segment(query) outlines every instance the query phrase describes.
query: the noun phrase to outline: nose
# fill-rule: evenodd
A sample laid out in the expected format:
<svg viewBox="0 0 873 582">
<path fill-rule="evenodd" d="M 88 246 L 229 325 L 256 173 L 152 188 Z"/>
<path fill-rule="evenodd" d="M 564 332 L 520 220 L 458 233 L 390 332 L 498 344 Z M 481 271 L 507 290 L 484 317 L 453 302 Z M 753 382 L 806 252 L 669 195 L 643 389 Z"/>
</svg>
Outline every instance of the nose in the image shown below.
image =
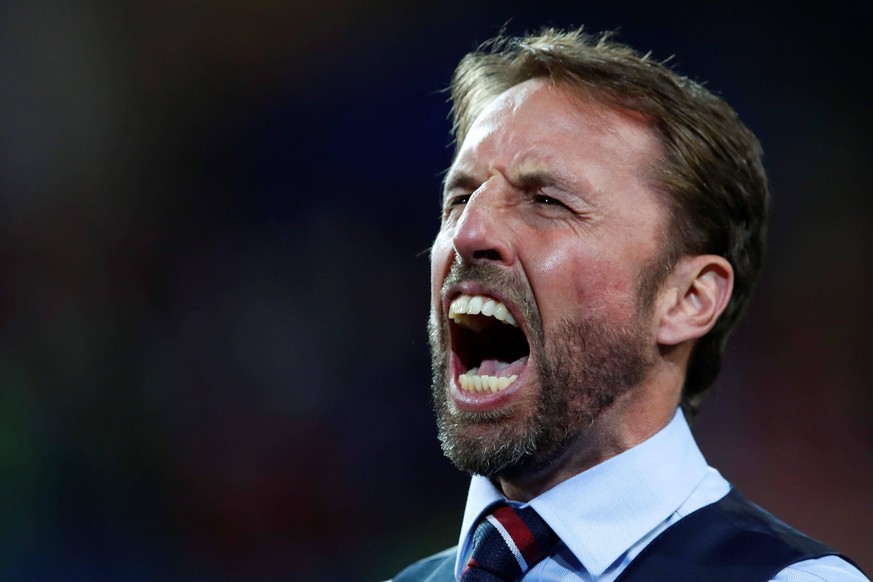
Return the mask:
<svg viewBox="0 0 873 582">
<path fill-rule="evenodd" d="M 487 182 L 471 195 L 465 206 L 453 236 L 452 242 L 456 253 L 462 262 L 469 264 L 489 262 L 510 266 L 514 261 L 515 257 L 510 239 L 511 229 L 508 223 L 507 208 L 498 184 Z"/>
</svg>

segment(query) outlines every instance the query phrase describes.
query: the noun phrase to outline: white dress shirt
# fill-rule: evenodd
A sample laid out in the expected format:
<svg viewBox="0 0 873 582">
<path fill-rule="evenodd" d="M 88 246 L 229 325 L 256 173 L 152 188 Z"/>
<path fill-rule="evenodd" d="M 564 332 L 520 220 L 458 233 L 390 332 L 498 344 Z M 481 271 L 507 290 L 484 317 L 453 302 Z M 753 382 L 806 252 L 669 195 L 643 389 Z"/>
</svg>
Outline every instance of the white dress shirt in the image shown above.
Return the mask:
<svg viewBox="0 0 873 582">
<path fill-rule="evenodd" d="M 730 491 L 730 485 L 716 470 L 708 466 L 696 444 L 680 409 L 666 427 L 644 442 L 552 488 L 529 502 L 561 539 L 557 550 L 530 570 L 523 579 L 527 582 L 613 581 L 649 542 L 678 520 L 700 508 L 718 501 Z M 461 529 L 455 573 L 459 577 L 470 555 L 474 528 L 480 518 L 496 501 L 505 500 L 499 490 L 485 477 L 473 476 Z M 856 582 L 868 580 L 862 573 L 841 558 L 830 556 L 796 563 L 779 572 L 772 580 L 780 582 Z"/>
</svg>

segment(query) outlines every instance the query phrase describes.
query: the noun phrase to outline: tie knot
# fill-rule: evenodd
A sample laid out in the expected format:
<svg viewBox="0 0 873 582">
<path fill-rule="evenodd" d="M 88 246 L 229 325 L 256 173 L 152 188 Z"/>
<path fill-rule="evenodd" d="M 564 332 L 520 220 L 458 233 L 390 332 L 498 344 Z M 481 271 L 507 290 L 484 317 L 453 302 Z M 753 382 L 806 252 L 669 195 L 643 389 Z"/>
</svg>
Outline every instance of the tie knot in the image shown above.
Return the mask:
<svg viewBox="0 0 873 582">
<path fill-rule="evenodd" d="M 515 508 L 503 503 L 497 507 L 479 523 L 474 534 L 472 554 L 461 577 L 461 582 L 510 581 L 518 580 L 537 563 L 547 556 L 558 540 L 557 536 L 532 507 Z"/>
</svg>

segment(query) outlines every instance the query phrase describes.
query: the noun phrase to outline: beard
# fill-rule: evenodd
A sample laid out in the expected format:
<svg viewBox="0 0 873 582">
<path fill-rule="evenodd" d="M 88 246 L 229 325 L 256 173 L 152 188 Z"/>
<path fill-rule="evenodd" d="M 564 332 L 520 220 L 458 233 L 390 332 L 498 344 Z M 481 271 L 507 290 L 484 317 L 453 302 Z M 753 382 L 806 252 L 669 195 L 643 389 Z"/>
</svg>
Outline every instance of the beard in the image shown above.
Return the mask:
<svg viewBox="0 0 873 582">
<path fill-rule="evenodd" d="M 641 274 L 636 310 L 628 321 L 617 322 L 602 315 L 590 314 L 574 319 L 563 319 L 547 337 L 532 295 L 517 277 L 489 265 L 462 265 L 455 262 L 444 285 L 448 286 L 460 280 L 476 280 L 489 287 L 508 291 L 509 297 L 525 318 L 539 389 L 532 406 L 513 405 L 494 412 L 472 412 L 459 410 L 449 401 L 449 331 L 444 316 L 433 314 L 429 323 L 433 378 L 432 388 L 440 440 L 444 454 L 461 470 L 490 477 L 513 478 L 534 474 L 546 468 L 572 445 L 573 441 L 624 393 L 640 383 L 654 363 L 656 349 L 645 327 L 654 306 L 653 296 L 660 284 L 653 279 L 663 273 L 663 265 L 659 264 Z"/>
</svg>

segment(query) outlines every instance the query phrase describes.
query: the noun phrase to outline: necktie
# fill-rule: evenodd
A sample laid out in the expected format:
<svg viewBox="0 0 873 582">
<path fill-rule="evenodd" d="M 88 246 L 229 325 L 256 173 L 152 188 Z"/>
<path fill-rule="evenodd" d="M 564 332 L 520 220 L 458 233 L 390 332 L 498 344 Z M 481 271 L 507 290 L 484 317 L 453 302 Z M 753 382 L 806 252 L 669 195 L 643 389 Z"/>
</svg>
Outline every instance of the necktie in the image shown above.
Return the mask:
<svg viewBox="0 0 873 582">
<path fill-rule="evenodd" d="M 530 507 L 514 509 L 506 504 L 502 504 L 481 521 L 474 533 L 472 554 L 460 578 L 460 582 L 493 582 L 516 581 L 547 555 L 558 540 L 557 536 L 535 511 Z"/>
</svg>

